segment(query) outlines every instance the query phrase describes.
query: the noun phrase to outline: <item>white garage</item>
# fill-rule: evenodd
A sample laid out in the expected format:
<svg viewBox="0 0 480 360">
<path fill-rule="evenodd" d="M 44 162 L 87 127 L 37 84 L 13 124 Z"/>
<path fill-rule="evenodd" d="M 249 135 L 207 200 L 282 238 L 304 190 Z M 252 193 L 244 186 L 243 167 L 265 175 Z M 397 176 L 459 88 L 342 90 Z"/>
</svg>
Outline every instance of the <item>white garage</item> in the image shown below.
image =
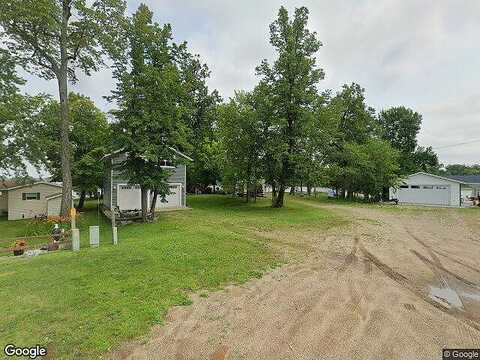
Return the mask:
<svg viewBox="0 0 480 360">
<path fill-rule="evenodd" d="M 431 174 L 420 172 L 408 176 L 398 188 L 390 188 L 390 199 L 397 199 L 399 203 L 408 204 L 437 206 L 456 207 L 461 206 L 461 195 L 462 185 L 466 186 L 467 184 L 461 181 Z"/>
<path fill-rule="evenodd" d="M 118 184 L 117 194 L 118 194 L 117 200 L 119 209 L 123 211 L 128 210 L 141 210 L 141 191 L 140 186 L 136 185 L 122 184 Z M 170 183 L 170 194 L 165 197 L 165 201 L 163 203 L 160 197 L 157 197 L 156 205 L 156 209 L 171 208 L 178 208 L 182 207 L 182 183 Z M 153 193 L 149 193 L 147 199 L 149 205 L 152 200 Z"/>
<path fill-rule="evenodd" d="M 169 208 L 178 208 L 182 206 L 181 202 L 182 200 L 182 184 L 178 183 L 170 183 L 169 186 L 170 190 L 170 194 L 165 197 L 165 202 L 162 202 L 160 197 L 157 197 L 156 205 L 156 209 Z M 149 198 L 151 202 L 151 197 L 150 198 L 149 196 Z M 149 195 L 152 196 L 154 195 L 152 194 Z"/>
</svg>

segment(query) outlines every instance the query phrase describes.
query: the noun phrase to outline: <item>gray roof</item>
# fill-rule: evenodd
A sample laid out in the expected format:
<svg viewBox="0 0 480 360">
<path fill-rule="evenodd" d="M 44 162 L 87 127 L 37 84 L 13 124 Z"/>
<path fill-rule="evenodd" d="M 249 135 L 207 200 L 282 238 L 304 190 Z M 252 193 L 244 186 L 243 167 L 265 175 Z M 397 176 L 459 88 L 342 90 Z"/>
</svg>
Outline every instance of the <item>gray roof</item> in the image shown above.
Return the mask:
<svg viewBox="0 0 480 360">
<path fill-rule="evenodd" d="M 180 151 L 174 148 L 175 147 L 168 146 L 169 149 L 180 156 L 190 161 L 193 161 L 193 159 Z M 103 160 L 110 158 L 115 155 L 120 154 L 124 152 L 124 151 L 123 147 L 122 149 L 119 149 L 103 156 L 102 159 Z"/>
<path fill-rule="evenodd" d="M 56 193 L 49 195 L 44 198 L 49 199 L 56 198 L 62 196 L 62 193 Z"/>
<path fill-rule="evenodd" d="M 480 184 L 480 175 L 444 175 L 444 177 L 455 180 L 460 181 L 465 183 L 476 184 Z"/>
</svg>

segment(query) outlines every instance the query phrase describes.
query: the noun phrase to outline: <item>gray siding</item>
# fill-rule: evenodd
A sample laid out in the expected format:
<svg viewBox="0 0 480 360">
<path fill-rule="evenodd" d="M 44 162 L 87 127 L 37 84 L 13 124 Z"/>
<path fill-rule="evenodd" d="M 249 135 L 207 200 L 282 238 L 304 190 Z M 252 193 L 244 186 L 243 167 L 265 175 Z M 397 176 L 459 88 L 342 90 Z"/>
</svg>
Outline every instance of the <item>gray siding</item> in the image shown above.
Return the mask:
<svg viewBox="0 0 480 360">
<path fill-rule="evenodd" d="M 110 159 L 107 159 L 105 169 L 103 183 L 103 203 L 104 207 L 109 208 L 110 208 L 111 202 L 111 163 Z"/>
<path fill-rule="evenodd" d="M 104 184 L 104 206 L 110 208 L 110 196 L 111 200 L 112 206 L 117 206 L 117 190 L 119 184 L 127 184 L 128 180 L 117 167 L 121 162 L 125 160 L 126 155 L 122 153 L 114 156 L 111 160 L 111 166 L 107 166 L 108 170 L 105 176 Z M 169 183 L 182 183 L 182 206 L 186 206 L 186 166 L 182 164 L 176 166 L 169 178 Z M 106 160 L 110 163 L 110 159 Z M 108 203 L 106 200 L 108 197 Z"/>
</svg>

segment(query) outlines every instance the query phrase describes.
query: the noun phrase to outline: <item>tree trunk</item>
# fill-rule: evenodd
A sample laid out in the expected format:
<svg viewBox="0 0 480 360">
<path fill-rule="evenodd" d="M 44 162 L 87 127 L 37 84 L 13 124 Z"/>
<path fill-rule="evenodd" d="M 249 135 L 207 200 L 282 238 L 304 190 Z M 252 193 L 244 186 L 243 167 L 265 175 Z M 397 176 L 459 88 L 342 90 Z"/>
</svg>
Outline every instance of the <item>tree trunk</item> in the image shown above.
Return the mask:
<svg viewBox="0 0 480 360">
<path fill-rule="evenodd" d="M 154 219 L 155 215 L 156 204 L 157 200 L 158 192 L 155 188 L 153 191 L 153 196 L 151 201 L 150 212 L 152 219 Z"/>
<path fill-rule="evenodd" d="M 347 190 L 347 198 L 348 200 L 352 200 L 354 199 L 354 195 L 353 191 Z"/>
<path fill-rule="evenodd" d="M 276 208 L 280 208 L 283 207 L 285 190 L 285 186 L 282 184 L 281 184 L 279 189 L 278 194 L 275 199 L 272 205 L 272 207 Z"/>
<path fill-rule="evenodd" d="M 86 191 L 82 190 L 80 195 L 79 202 L 77 208 L 78 210 L 82 210 L 84 207 L 85 200 L 86 196 Z"/>
<path fill-rule="evenodd" d="M 147 222 L 148 218 L 148 212 L 147 207 L 148 209 L 148 203 L 147 199 L 148 189 L 141 187 L 141 206 L 142 220 L 143 222 Z"/>
<path fill-rule="evenodd" d="M 246 188 L 246 200 L 247 204 L 249 202 L 250 194 L 250 187 L 248 182 L 247 181 Z"/>
<path fill-rule="evenodd" d="M 273 181 L 271 185 L 272 189 L 272 207 L 273 205 L 276 200 L 277 194 L 275 182 Z"/>
<path fill-rule="evenodd" d="M 69 138 L 70 125 L 69 118 L 68 95 L 68 56 L 67 52 L 68 40 L 68 23 L 70 15 L 70 1 L 63 0 L 62 22 L 60 38 L 60 68 L 58 69 L 57 76 L 59 90 L 61 127 L 60 125 L 61 155 L 62 177 L 63 186 L 62 191 L 61 216 L 68 216 L 72 205 L 72 188 L 71 165 L 71 152 Z"/>
<path fill-rule="evenodd" d="M 307 195 L 310 196 L 311 196 L 311 185 L 309 184 L 307 184 Z"/>
</svg>

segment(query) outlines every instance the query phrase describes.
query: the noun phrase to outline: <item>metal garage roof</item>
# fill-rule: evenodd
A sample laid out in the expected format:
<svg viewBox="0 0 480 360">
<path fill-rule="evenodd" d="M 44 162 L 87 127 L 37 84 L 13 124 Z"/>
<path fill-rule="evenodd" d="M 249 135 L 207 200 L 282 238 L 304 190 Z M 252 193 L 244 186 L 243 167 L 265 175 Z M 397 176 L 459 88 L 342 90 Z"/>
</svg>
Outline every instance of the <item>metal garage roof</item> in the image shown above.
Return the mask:
<svg viewBox="0 0 480 360">
<path fill-rule="evenodd" d="M 444 177 L 455 180 L 460 181 L 465 183 L 474 184 L 480 184 L 480 175 L 444 175 Z"/>
</svg>

